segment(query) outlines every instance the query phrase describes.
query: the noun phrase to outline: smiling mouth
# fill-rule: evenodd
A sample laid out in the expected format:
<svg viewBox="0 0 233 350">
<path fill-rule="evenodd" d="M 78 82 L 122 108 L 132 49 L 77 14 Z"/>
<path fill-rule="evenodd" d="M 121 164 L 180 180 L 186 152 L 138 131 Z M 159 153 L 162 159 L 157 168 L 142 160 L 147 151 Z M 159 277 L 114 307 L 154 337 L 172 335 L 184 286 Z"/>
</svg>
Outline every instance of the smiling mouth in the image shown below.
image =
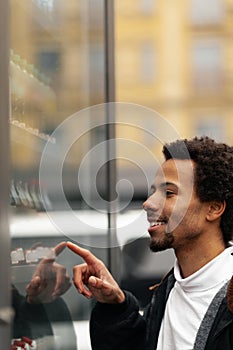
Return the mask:
<svg viewBox="0 0 233 350">
<path fill-rule="evenodd" d="M 161 226 L 167 224 L 163 221 L 157 221 L 153 222 L 150 222 L 150 227 Z"/>
</svg>

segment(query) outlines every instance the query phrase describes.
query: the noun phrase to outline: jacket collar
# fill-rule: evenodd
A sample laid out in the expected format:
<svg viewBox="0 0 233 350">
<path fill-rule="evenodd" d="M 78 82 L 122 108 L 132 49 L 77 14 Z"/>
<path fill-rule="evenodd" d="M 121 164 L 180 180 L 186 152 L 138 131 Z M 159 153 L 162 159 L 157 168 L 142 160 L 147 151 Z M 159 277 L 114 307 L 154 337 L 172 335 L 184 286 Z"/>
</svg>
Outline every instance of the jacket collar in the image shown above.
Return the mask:
<svg viewBox="0 0 233 350">
<path fill-rule="evenodd" d="M 233 313 L 233 275 L 229 283 L 227 291 L 227 306 L 230 312 Z"/>
<path fill-rule="evenodd" d="M 230 281 L 228 286 L 226 298 L 227 300 L 227 307 L 229 311 L 233 314 L 233 275 Z M 164 280 L 169 279 L 167 278 L 171 275 L 173 275 L 173 267 L 163 278 L 159 284 L 156 284 L 149 287 L 150 290 L 153 291 L 157 289 Z"/>
</svg>

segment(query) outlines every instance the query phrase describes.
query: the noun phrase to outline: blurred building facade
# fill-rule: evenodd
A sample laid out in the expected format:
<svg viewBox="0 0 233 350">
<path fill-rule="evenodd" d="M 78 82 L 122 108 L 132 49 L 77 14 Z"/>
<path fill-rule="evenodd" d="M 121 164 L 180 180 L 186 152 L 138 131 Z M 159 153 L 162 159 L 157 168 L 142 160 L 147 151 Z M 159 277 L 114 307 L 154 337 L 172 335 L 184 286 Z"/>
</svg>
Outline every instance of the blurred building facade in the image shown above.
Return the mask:
<svg viewBox="0 0 233 350">
<path fill-rule="evenodd" d="M 188 1 L 180 0 L 171 1 L 135 0 L 115 1 L 116 13 L 116 81 L 117 101 L 124 101 L 136 103 L 147 106 L 159 112 L 163 117 L 168 119 L 177 129 L 182 138 L 206 134 L 223 141 L 231 143 L 233 135 L 233 100 L 232 96 L 233 88 L 233 2 L 229 0 L 192 0 Z"/>
<path fill-rule="evenodd" d="M 191 137 L 195 135 L 207 135 L 231 144 L 233 137 L 233 44 L 233 0 L 176 0 L 172 1 L 154 0 L 118 0 L 114 2 L 115 28 L 115 81 L 116 101 L 138 105 L 156 111 L 177 130 L 179 137 Z M 89 1 L 82 0 L 78 1 L 28 0 L 23 1 L 11 0 L 11 57 L 10 66 L 11 82 L 12 166 L 19 179 L 21 174 L 38 172 L 41 154 L 44 144 L 58 125 L 75 113 L 87 107 L 105 103 L 105 40 L 104 1 L 93 0 Z M 104 130 L 100 128 L 91 132 L 87 137 L 83 137 L 70 153 L 67 166 L 68 170 L 77 166 L 90 147 L 104 139 Z M 147 136 L 134 127 L 123 127 L 119 125 L 116 129 L 116 134 L 121 138 L 127 137 L 141 144 L 146 144 L 155 154 L 159 153 L 158 144 L 148 140 Z M 118 160 L 119 172 L 123 177 L 134 170 L 128 162 Z M 126 118 L 127 123 L 143 120 L 143 115 L 131 115 Z M 160 131 L 153 118 L 145 125 L 149 129 Z M 118 146 L 119 158 L 124 158 L 125 147 Z M 137 156 L 143 158 L 143 150 Z M 145 163 L 142 167 L 149 168 L 149 164 Z M 132 145 L 132 154 L 136 151 Z"/>
</svg>

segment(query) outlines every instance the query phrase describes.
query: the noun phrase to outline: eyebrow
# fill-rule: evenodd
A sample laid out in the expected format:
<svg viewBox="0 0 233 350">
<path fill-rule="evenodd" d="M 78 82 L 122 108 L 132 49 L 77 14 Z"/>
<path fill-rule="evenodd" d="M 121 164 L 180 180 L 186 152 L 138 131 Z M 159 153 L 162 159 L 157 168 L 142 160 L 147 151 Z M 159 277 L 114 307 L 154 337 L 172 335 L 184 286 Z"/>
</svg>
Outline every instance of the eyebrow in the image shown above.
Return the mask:
<svg viewBox="0 0 233 350">
<path fill-rule="evenodd" d="M 168 182 L 170 181 L 166 182 L 165 182 L 159 185 L 160 188 L 165 188 L 169 186 L 175 186 L 176 188 L 178 187 L 177 184 L 176 184 L 172 182 Z M 151 186 L 151 190 L 155 190 L 154 191 L 156 190 L 156 187 L 153 183 Z"/>
<path fill-rule="evenodd" d="M 160 186 L 162 187 L 173 186 L 177 187 L 177 184 L 173 182 L 164 182 L 166 183 L 162 183 Z"/>
</svg>

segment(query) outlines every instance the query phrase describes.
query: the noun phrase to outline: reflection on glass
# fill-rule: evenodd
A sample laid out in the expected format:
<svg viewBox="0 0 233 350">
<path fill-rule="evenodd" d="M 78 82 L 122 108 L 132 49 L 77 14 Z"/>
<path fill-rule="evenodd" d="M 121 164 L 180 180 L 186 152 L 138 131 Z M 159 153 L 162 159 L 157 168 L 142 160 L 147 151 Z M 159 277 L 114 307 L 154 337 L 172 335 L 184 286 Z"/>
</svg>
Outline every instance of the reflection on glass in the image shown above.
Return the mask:
<svg viewBox="0 0 233 350">
<path fill-rule="evenodd" d="M 47 349 L 56 349 L 61 346 L 64 347 L 64 342 L 62 335 L 65 329 L 66 338 L 65 349 L 76 350 L 76 336 L 73 324 L 69 310 L 65 302 L 61 297 L 71 286 L 70 279 L 67 274 L 64 266 L 56 262 L 56 257 L 63 251 L 66 246 L 66 242 L 62 242 L 53 248 L 38 246 L 24 251 L 21 247 L 11 251 L 12 271 L 12 301 L 15 314 L 13 325 L 13 331 L 12 350 L 20 348 Z M 26 296 L 20 293 L 19 289 L 15 286 L 23 282 L 27 283 L 25 288 Z M 56 327 L 59 327 L 60 333 L 56 333 Z"/>
<path fill-rule="evenodd" d="M 50 172 L 47 179 L 41 184 L 39 180 L 40 164 L 44 148 L 48 143 L 57 154 L 61 151 L 64 141 L 70 137 L 70 131 L 66 130 L 56 138 L 55 130 L 72 115 L 91 105 L 103 103 L 105 94 L 104 77 L 104 1 L 97 2 L 82 0 L 77 1 L 31 0 L 11 0 L 11 19 L 10 86 L 11 108 L 10 118 L 11 148 L 11 176 L 10 191 L 11 217 L 10 227 L 12 240 L 11 262 L 12 298 L 15 314 L 13 332 L 12 349 L 35 349 L 48 350 L 85 350 L 90 349 L 88 330 L 88 324 L 90 305 L 79 298 L 70 283 L 72 268 L 77 262 L 66 249 L 59 248 L 67 238 L 51 221 L 45 211 L 53 211 L 70 230 L 75 241 L 79 241 L 79 236 L 83 237 L 83 244 L 94 246 L 93 241 L 100 239 L 105 246 L 107 226 L 102 230 L 100 236 L 81 227 L 71 227 L 67 213 L 53 188 L 54 177 L 58 175 Z M 105 127 L 100 131 L 91 128 L 92 117 L 102 119 L 104 126 L 105 116 L 89 115 L 85 122 L 89 131 L 75 142 L 67 152 L 62 167 L 62 181 L 67 202 L 72 210 L 80 213 L 90 209 L 82 197 L 77 181 L 77 175 L 81 162 L 91 147 L 105 139 Z M 86 184 L 90 191 L 88 195 L 92 197 L 90 166 L 85 177 Z M 73 128 L 79 136 L 81 125 L 78 121 Z M 101 186 L 104 185 L 105 169 L 101 173 Z M 101 258 L 106 261 L 106 252 L 100 251 Z M 105 154 L 98 155 L 101 162 Z M 50 159 L 52 164 L 56 159 Z M 101 187 L 103 193 L 105 189 Z"/>
</svg>

